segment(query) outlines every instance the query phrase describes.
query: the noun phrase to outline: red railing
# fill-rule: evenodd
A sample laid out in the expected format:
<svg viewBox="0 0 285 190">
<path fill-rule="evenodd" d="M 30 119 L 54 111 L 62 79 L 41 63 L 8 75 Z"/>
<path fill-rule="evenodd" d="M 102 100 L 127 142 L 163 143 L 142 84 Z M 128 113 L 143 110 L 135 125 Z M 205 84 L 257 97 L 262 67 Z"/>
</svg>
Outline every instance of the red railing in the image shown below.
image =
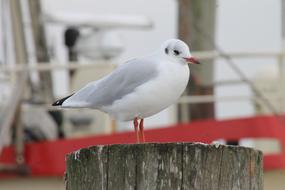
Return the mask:
<svg viewBox="0 0 285 190">
<path fill-rule="evenodd" d="M 260 116 L 256 117 L 218 121 L 210 120 L 193 122 L 191 123 L 179 124 L 165 128 L 149 130 L 145 130 L 146 142 L 197 142 L 210 143 L 217 139 L 234 140 L 238 140 L 244 138 L 270 138 L 279 140 L 280 144 L 282 148 L 282 152 L 277 154 L 264 155 L 264 170 L 285 169 L 285 154 L 284 150 L 285 144 L 285 127 L 275 116 Z M 56 141 L 25 144 L 25 159 L 28 166 L 31 170 L 31 176 L 63 176 L 65 169 L 65 155 L 80 148 L 95 145 L 104 144 L 135 143 L 135 136 L 133 132 L 128 132 L 110 135 L 105 135 L 73 139 L 60 140 Z M 13 147 L 5 147 L 0 158 L 0 163 L 14 163 L 15 159 Z"/>
</svg>

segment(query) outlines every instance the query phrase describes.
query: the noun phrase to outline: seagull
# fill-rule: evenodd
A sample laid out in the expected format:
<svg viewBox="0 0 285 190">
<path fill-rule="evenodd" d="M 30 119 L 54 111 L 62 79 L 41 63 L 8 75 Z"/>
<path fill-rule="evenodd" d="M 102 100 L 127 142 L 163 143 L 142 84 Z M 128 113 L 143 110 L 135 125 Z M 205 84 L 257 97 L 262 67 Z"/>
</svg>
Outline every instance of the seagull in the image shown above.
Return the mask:
<svg viewBox="0 0 285 190">
<path fill-rule="evenodd" d="M 96 81 L 91 82 L 81 89 L 74 93 L 68 96 L 58 100 L 51 105 L 56 106 L 60 106 L 64 108 L 88 108 L 100 110 L 108 114 L 117 120 L 126 121 L 133 121 L 137 143 L 145 142 L 144 131 L 144 119 L 158 113 L 177 101 L 185 89 L 189 80 L 190 72 L 188 64 L 199 64 L 200 62 L 191 55 L 188 45 L 184 42 L 178 39 L 169 39 L 162 44 L 158 49 L 150 54 L 143 57 L 132 59 L 119 66 L 112 72 L 106 76 Z"/>
</svg>

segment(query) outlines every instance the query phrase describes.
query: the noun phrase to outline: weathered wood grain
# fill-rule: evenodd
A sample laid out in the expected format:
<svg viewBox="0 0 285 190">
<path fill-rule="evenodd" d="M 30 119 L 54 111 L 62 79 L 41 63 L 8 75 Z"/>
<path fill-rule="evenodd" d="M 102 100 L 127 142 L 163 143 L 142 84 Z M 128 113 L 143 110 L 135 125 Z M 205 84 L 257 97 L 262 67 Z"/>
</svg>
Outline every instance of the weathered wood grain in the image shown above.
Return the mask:
<svg viewBox="0 0 285 190">
<path fill-rule="evenodd" d="M 138 144 L 118 145 L 98 146 L 82 149 L 67 156 L 66 183 L 67 190 L 137 190 L 221 190 L 262 190 L 263 186 L 262 173 L 262 153 L 253 149 L 235 146 L 211 145 L 188 143 L 168 143 L 164 144 L 152 143 L 147 144 Z"/>
<path fill-rule="evenodd" d="M 66 174 L 66 190 L 74 190 L 103 189 L 101 190 L 107 189 L 108 171 L 108 146 L 95 146 L 97 147 L 92 147 L 79 150 L 73 153 L 68 155 L 66 163 L 67 163 Z"/>
<path fill-rule="evenodd" d="M 136 152 L 135 146 L 127 145 L 114 145 L 109 147 L 108 164 L 108 189 L 127 190 L 125 189 L 132 190 L 136 189 Z"/>
<path fill-rule="evenodd" d="M 137 189 L 142 190 L 146 189 L 149 190 L 163 189 L 168 190 L 177 189 L 181 189 L 182 181 L 182 144 L 148 144 L 148 146 L 142 146 L 138 145 L 137 148 L 138 155 L 137 158 Z"/>
</svg>

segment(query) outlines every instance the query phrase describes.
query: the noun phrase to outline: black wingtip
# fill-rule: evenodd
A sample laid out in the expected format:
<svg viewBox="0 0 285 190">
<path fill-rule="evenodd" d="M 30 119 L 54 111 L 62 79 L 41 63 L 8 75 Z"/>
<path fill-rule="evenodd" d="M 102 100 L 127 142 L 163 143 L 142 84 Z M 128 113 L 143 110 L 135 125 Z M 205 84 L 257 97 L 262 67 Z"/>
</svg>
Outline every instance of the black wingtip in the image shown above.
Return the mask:
<svg viewBox="0 0 285 190">
<path fill-rule="evenodd" d="M 65 101 L 58 100 L 51 105 L 53 106 L 58 106 L 63 105 L 61 104 Z"/>
<path fill-rule="evenodd" d="M 61 106 L 65 100 L 72 96 L 74 94 L 72 94 L 68 96 L 58 100 L 53 103 L 52 106 Z"/>
</svg>

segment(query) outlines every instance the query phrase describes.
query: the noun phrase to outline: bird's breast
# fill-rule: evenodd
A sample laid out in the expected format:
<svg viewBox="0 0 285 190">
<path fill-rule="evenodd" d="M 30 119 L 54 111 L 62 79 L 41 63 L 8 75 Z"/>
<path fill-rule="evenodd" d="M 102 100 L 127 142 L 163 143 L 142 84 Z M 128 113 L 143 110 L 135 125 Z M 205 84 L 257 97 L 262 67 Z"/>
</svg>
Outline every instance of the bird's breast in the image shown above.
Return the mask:
<svg viewBox="0 0 285 190">
<path fill-rule="evenodd" d="M 177 101 L 185 89 L 189 79 L 189 69 L 187 65 L 165 65 L 161 64 L 157 69 L 159 70 L 159 74 L 153 79 L 147 82 L 136 88 L 134 92 L 113 103 L 112 105 L 104 108 L 106 112 L 111 113 L 116 118 L 123 120 L 131 120 L 135 117 L 145 118 L 157 113 L 161 111 Z"/>
<path fill-rule="evenodd" d="M 177 100 L 181 95 L 185 89 L 187 85 L 189 79 L 190 73 L 188 66 L 189 65 L 177 63 L 172 63 L 174 64 L 169 64 L 165 66 L 160 67 L 161 71 L 161 73 L 158 80 L 159 85 L 158 90 L 160 92 L 161 96 L 166 96 L 166 98 L 173 99 Z"/>
</svg>

